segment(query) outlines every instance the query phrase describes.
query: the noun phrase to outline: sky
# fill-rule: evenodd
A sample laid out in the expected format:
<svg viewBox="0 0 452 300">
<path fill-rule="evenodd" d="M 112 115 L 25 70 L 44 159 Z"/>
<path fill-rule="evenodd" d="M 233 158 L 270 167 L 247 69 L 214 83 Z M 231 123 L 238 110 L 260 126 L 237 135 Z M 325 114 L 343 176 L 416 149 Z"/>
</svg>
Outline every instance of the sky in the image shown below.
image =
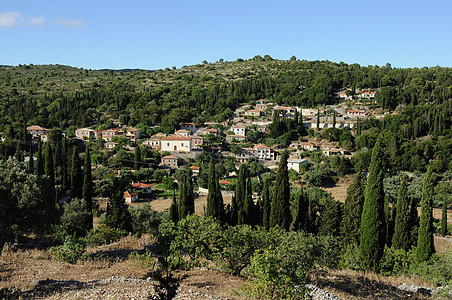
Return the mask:
<svg viewBox="0 0 452 300">
<path fill-rule="evenodd" d="M 205 60 L 212 63 L 219 60 L 234 61 L 238 58 L 248 59 L 258 55 L 263 56 L 267 54 L 276 59 L 286 60 L 295 55 L 297 59 L 320 60 L 381 66 L 389 63 L 394 67 L 452 67 L 452 0 L 393 0 L 389 1 L 285 0 L 274 1 L 234 0 L 177 1 L 173 0 L 107 0 L 0 0 L 0 65 L 37 64 L 58 64 L 89 69 L 112 69 L 135 68 L 152 70 L 198 64 Z"/>
</svg>

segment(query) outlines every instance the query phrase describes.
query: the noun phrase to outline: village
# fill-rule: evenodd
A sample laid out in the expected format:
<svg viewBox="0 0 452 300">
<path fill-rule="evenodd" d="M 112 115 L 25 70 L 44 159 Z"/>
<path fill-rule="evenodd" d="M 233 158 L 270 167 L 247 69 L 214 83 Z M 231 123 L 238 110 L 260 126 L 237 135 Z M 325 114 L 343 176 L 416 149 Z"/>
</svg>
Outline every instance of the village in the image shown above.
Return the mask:
<svg viewBox="0 0 452 300">
<path fill-rule="evenodd" d="M 373 114 L 365 103 L 374 98 L 375 91 L 364 90 L 355 97 L 348 96 L 343 90 L 336 93 L 337 104 L 316 109 L 282 106 L 270 100 L 260 99 L 251 104 L 242 104 L 233 113 L 232 118 L 221 123 L 207 122 L 203 124 L 183 123 L 173 133 L 167 134 L 158 132 L 150 136 L 142 133 L 140 129 L 125 125 L 115 119 L 111 120 L 115 127 L 102 130 L 96 129 L 96 125 L 86 128 L 76 128 L 71 137 L 67 132 L 62 132 L 77 143 L 94 142 L 101 143 L 105 155 L 115 157 L 120 150 L 133 153 L 137 146 L 158 152 L 160 156 L 158 164 L 147 164 L 147 166 L 162 171 L 168 176 L 174 174 L 176 170 L 185 166 L 189 167 L 194 181 L 199 177 L 200 168 L 195 159 L 200 153 L 208 153 L 229 159 L 234 165 L 235 169 L 229 168 L 221 180 L 224 196 L 230 195 L 230 178 L 236 177 L 239 166 L 254 160 L 269 170 L 277 170 L 280 154 L 286 150 L 290 153 L 287 166 L 291 172 L 300 173 L 310 162 L 309 152 L 315 152 L 325 156 L 333 156 L 338 155 L 350 158 L 354 155 L 353 149 L 340 147 L 338 142 L 332 142 L 321 138 L 313 133 L 332 128 L 353 128 L 358 120 L 368 118 Z M 267 136 L 275 114 L 280 118 L 289 119 L 296 117 L 309 134 L 291 142 L 287 145 L 277 144 L 252 143 L 251 135 Z M 124 191 L 124 201 L 129 204 L 151 199 L 155 199 L 159 195 L 153 195 L 152 188 L 157 182 L 137 182 L 131 181 L 129 190 Z M 34 144 L 47 141 L 51 130 L 37 125 L 27 127 L 28 133 L 32 136 Z M 207 194 L 208 190 L 199 186 L 198 194 Z M 122 170 L 111 168 L 115 175 L 120 175 Z M 104 167 L 96 164 L 93 169 Z M 146 163 L 140 162 L 141 166 L 146 167 Z M 131 168 L 131 172 L 137 171 Z"/>
</svg>

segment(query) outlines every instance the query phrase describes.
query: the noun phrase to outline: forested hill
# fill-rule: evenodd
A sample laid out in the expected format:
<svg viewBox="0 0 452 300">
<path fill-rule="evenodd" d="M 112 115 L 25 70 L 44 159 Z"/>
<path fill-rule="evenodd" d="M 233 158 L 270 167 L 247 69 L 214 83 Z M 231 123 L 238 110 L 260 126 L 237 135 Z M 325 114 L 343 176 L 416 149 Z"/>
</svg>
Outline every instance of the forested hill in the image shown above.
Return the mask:
<svg viewBox="0 0 452 300">
<path fill-rule="evenodd" d="M 294 57 L 287 61 L 275 60 L 268 55 L 247 60 L 238 59 L 233 62 L 202 63 L 198 65 L 156 71 L 136 70 L 90 70 L 58 65 L 25 65 L 0 67 L 0 131 L 22 131 L 24 125 L 37 124 L 48 128 L 59 127 L 64 129 L 71 125 L 78 127 L 91 125 L 101 120 L 102 114 L 108 114 L 115 118 L 121 118 L 138 127 L 160 123 L 163 130 L 171 130 L 182 121 L 192 121 L 199 123 L 210 120 L 219 121 L 227 119 L 239 103 L 254 101 L 261 98 L 272 99 L 280 104 L 295 105 L 306 107 L 325 105 L 338 89 L 347 88 L 352 92 L 367 88 L 377 88 L 376 102 L 385 109 L 393 109 L 399 104 L 440 103 L 452 97 L 452 68 L 440 68 L 404 69 L 393 68 L 389 65 L 364 67 L 357 64 L 336 63 L 327 61 L 312 61 L 298 60 Z"/>
</svg>

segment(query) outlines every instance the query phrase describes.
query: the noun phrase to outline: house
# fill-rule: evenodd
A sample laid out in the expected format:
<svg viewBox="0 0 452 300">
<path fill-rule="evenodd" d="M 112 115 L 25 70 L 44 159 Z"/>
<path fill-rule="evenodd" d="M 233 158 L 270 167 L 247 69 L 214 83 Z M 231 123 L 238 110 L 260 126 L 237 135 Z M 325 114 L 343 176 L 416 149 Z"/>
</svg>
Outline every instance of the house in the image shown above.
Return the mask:
<svg viewBox="0 0 452 300">
<path fill-rule="evenodd" d="M 247 117 L 258 117 L 263 116 L 263 112 L 261 110 L 257 109 L 255 109 L 251 110 L 245 111 L 244 116 Z"/>
<path fill-rule="evenodd" d="M 172 169 L 177 169 L 178 167 L 178 157 L 174 156 L 169 156 L 169 155 L 161 158 L 161 164 L 159 165 L 163 165 L 168 167 Z"/>
<path fill-rule="evenodd" d="M 76 129 L 75 134 L 76 138 L 79 139 L 89 139 L 90 137 L 95 138 L 94 130 L 87 128 L 78 128 L 80 129 Z"/>
<path fill-rule="evenodd" d="M 270 160 L 274 160 L 275 158 L 275 154 L 269 147 L 262 144 L 258 144 L 253 147 L 254 151 L 254 155 L 259 159 Z"/>
<path fill-rule="evenodd" d="M 150 138 L 144 141 L 143 141 L 142 145 L 152 148 L 156 148 L 160 147 L 161 142 L 161 138 L 152 136 L 154 137 L 152 137 Z"/>
<path fill-rule="evenodd" d="M 199 178 L 200 168 L 201 167 L 195 166 L 191 166 L 190 168 L 192 172 L 192 176 L 197 178 L 198 176 Z"/>
<path fill-rule="evenodd" d="M 143 193 L 150 194 L 152 193 L 152 188 L 150 184 L 147 184 L 139 182 L 137 183 L 132 183 L 132 186 L 133 188 L 138 190 Z"/>
<path fill-rule="evenodd" d="M 104 145 L 105 148 L 108 149 L 112 149 L 117 145 L 119 144 L 115 142 L 106 142 Z"/>
<path fill-rule="evenodd" d="M 347 116 L 352 117 L 367 117 L 368 115 L 368 113 L 367 112 L 354 109 L 352 109 L 347 111 Z"/>
<path fill-rule="evenodd" d="M 123 199 L 124 198 L 126 203 L 130 203 L 129 204 L 137 201 L 138 199 L 138 194 L 136 193 L 131 192 L 127 191 L 125 191 L 123 195 Z"/>
<path fill-rule="evenodd" d="M 234 111 L 233 116 L 235 118 L 239 118 L 243 117 L 245 110 L 244 108 L 238 108 Z"/>
<path fill-rule="evenodd" d="M 300 171 L 300 166 L 303 164 L 308 164 L 308 160 L 307 159 L 289 158 L 287 162 L 287 166 L 289 170 L 292 169 L 299 173 Z"/>
<path fill-rule="evenodd" d="M 259 100 L 255 107 L 258 110 L 264 111 L 268 108 L 268 104 L 264 103 L 265 99 L 260 99 L 262 100 Z"/>
<path fill-rule="evenodd" d="M 310 151 L 317 150 L 318 148 L 317 146 L 310 142 L 303 142 L 305 143 L 301 143 L 300 146 L 302 149 Z"/>
<path fill-rule="evenodd" d="M 365 98 L 369 99 L 370 98 L 374 98 L 375 96 L 375 91 L 369 90 L 361 92 L 359 96 L 361 97 L 359 98 Z"/>
<path fill-rule="evenodd" d="M 132 139 L 132 140 L 136 140 L 140 139 L 141 135 L 140 133 L 140 129 L 134 128 L 128 128 L 126 132 L 126 137 Z"/>
<path fill-rule="evenodd" d="M 244 141 L 246 140 L 246 136 L 242 135 L 227 135 L 226 137 L 226 141 L 230 142 L 237 141 Z"/>
<path fill-rule="evenodd" d="M 235 132 L 234 133 L 234 135 L 237 135 L 246 136 L 246 127 L 242 125 L 234 125 L 231 127 L 231 131 Z"/>
<path fill-rule="evenodd" d="M 191 136 L 190 138 L 191 146 L 191 150 L 200 149 L 202 149 L 202 147 L 204 143 L 204 138 L 201 136 Z"/>
<path fill-rule="evenodd" d="M 101 132 L 101 138 L 106 141 L 111 141 L 111 139 L 115 136 L 122 136 L 124 133 L 118 128 L 113 128 L 111 129 L 105 130 Z"/>
<path fill-rule="evenodd" d="M 167 151 L 181 151 L 190 152 L 192 148 L 191 145 L 191 137 L 187 137 L 179 135 L 172 135 L 164 137 L 161 140 L 161 149 L 160 149 L 162 152 Z"/>
<path fill-rule="evenodd" d="M 182 123 L 181 125 L 181 129 L 186 130 L 188 130 L 192 132 L 190 133 L 195 133 L 197 130 L 196 125 L 193 123 Z"/>
<path fill-rule="evenodd" d="M 180 135 L 185 137 L 189 137 L 191 135 L 192 131 L 184 129 L 180 129 L 180 130 L 175 131 L 175 134 Z"/>
<path fill-rule="evenodd" d="M 218 130 L 217 130 L 213 128 L 207 128 L 209 129 L 205 129 L 198 131 L 198 134 L 202 134 L 206 135 L 211 134 L 216 136 L 217 134 L 218 136 Z"/>
<path fill-rule="evenodd" d="M 38 136 L 43 134 L 47 134 L 49 131 L 50 130 L 43 127 L 37 125 L 33 125 L 26 128 L 29 134 L 31 134 L 33 136 Z"/>
<path fill-rule="evenodd" d="M 236 155 L 236 160 L 240 163 L 247 163 L 250 159 L 255 157 L 254 150 L 253 148 L 243 148 L 240 153 Z"/>
<path fill-rule="evenodd" d="M 48 134 L 42 134 L 41 133 L 40 138 L 42 142 L 47 142 L 48 140 Z"/>
</svg>

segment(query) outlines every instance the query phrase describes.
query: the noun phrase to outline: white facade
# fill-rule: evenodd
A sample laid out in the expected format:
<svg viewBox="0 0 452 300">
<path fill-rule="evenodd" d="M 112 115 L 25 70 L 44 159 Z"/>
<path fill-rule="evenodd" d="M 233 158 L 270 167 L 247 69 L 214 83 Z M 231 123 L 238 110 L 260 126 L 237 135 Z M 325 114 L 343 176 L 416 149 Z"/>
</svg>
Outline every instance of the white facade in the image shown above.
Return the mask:
<svg viewBox="0 0 452 300">
<path fill-rule="evenodd" d="M 274 152 L 268 147 L 262 144 L 259 144 L 253 147 L 255 153 L 253 154 L 259 159 L 270 160 L 274 160 L 275 158 Z"/>
<path fill-rule="evenodd" d="M 307 164 L 308 162 L 308 160 L 304 159 L 288 159 L 287 164 L 288 169 L 292 169 L 296 171 L 296 172 L 300 172 L 300 168 L 301 164 Z"/>
<path fill-rule="evenodd" d="M 177 135 L 171 135 L 173 136 L 169 136 L 162 138 L 161 143 L 161 149 L 160 149 L 162 152 L 167 151 L 171 152 L 174 151 L 179 151 L 190 152 L 192 148 L 191 147 L 191 141 L 190 137 L 185 137 Z"/>
<path fill-rule="evenodd" d="M 234 133 L 234 135 L 237 135 L 246 136 L 246 128 L 244 126 L 240 125 L 235 125 L 231 127 L 231 129 Z"/>
</svg>

